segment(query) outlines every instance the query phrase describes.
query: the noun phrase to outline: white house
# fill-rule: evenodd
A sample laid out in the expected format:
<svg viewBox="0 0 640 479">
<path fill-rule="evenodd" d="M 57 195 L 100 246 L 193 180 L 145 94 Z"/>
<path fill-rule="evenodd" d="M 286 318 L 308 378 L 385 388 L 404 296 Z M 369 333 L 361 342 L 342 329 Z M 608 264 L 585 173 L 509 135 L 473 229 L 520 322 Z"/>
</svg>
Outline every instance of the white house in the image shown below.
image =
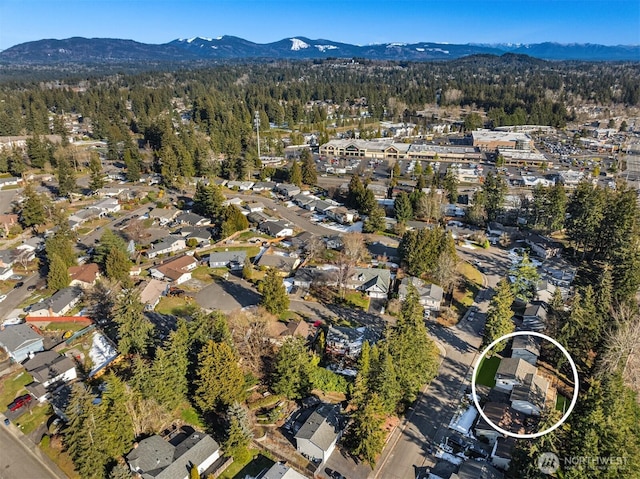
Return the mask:
<svg viewBox="0 0 640 479">
<path fill-rule="evenodd" d="M 516 386 L 524 384 L 527 375 L 536 373 L 537 368 L 523 359 L 517 358 L 503 358 L 500 363 L 495 375 L 496 382 L 495 387 L 500 390 L 510 392 Z"/>
<path fill-rule="evenodd" d="M 338 440 L 342 433 L 338 419 L 338 406 L 327 404 L 323 404 L 316 409 L 302 426 L 295 434 L 296 445 L 297 451 L 307 458 L 324 463 L 332 453 Z"/>
<path fill-rule="evenodd" d="M 152 244 L 150 249 L 146 253 L 148 258 L 152 259 L 159 255 L 163 254 L 167 254 L 180 251 L 186 249 L 186 239 L 179 235 L 169 235 L 158 242 Z"/>
<path fill-rule="evenodd" d="M 185 255 L 172 259 L 150 269 L 149 271 L 152 277 L 159 280 L 163 280 L 171 282 L 177 285 L 185 282 L 191 279 L 193 269 L 195 269 L 198 263 L 196 259 L 188 255 Z"/>
<path fill-rule="evenodd" d="M 0 329 L 0 345 L 7 353 L 10 358 L 15 362 L 20 362 L 27 358 L 29 354 L 44 350 L 43 342 L 44 338 L 33 330 L 29 324 L 24 323 L 10 326 Z"/>
<path fill-rule="evenodd" d="M 419 301 L 422 306 L 433 311 L 438 311 L 440 310 L 444 292 L 440 286 L 430 283 L 425 282 L 419 278 L 406 276 L 402 279 L 398 290 L 398 299 L 403 302 L 406 297 L 409 283 L 411 282 L 418 292 Z"/>
<path fill-rule="evenodd" d="M 89 209 L 95 209 L 99 211 L 100 215 L 105 215 L 117 212 L 121 210 L 121 206 L 117 198 L 107 198 L 92 205 L 88 206 Z"/>
<path fill-rule="evenodd" d="M 49 395 L 48 387 L 64 382 L 74 381 L 77 377 L 76 365 L 72 358 L 61 355 L 55 351 L 50 350 L 32 354 L 29 360 L 23 363 L 24 368 L 33 378 L 33 382 L 26 386 L 27 390 L 40 402 L 44 401 Z"/>
</svg>

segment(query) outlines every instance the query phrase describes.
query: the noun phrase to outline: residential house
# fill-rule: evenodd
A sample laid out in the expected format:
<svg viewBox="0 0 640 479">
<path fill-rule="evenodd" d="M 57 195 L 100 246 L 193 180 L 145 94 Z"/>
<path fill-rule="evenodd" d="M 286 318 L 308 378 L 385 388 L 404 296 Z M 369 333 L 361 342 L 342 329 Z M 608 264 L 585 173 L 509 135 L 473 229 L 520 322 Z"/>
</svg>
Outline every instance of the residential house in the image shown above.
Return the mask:
<svg viewBox="0 0 640 479">
<path fill-rule="evenodd" d="M 328 404 L 322 404 L 312 413 L 295 435 L 296 444 L 296 448 L 299 453 L 313 461 L 325 462 L 334 450 L 336 444 L 342 433 L 338 413 L 339 406 Z"/>
<path fill-rule="evenodd" d="M 528 375 L 536 373 L 537 369 L 536 367 L 523 359 L 517 358 L 503 358 L 500 363 L 496 372 L 495 377 L 496 382 L 495 387 L 500 390 L 508 392 L 512 391 L 514 387 L 523 384 Z"/>
<path fill-rule="evenodd" d="M 277 221 L 265 221 L 259 225 L 259 229 L 265 233 L 273 237 L 284 237 L 293 235 L 293 229 L 291 225 L 283 220 L 279 220 Z"/>
<path fill-rule="evenodd" d="M 257 182 L 253 185 L 252 190 L 257 192 L 266 191 L 271 191 L 276 187 L 276 183 L 275 182 L 267 181 L 259 181 L 261 182 Z"/>
<path fill-rule="evenodd" d="M 87 207 L 89 209 L 93 209 L 98 210 L 100 216 L 106 215 L 117 212 L 121 210 L 121 206 L 117 198 L 108 198 L 98 202 Z"/>
<path fill-rule="evenodd" d="M 252 186 L 253 188 L 254 182 L 252 181 L 228 181 L 226 185 L 226 187 L 230 189 L 242 191 L 246 191 L 251 190 Z"/>
<path fill-rule="evenodd" d="M 335 235 L 328 237 L 324 237 L 323 239 L 327 248 L 335 250 L 340 250 L 343 248 L 343 244 L 342 237 L 339 235 Z"/>
<path fill-rule="evenodd" d="M 14 362 L 22 362 L 32 353 L 38 352 L 44 350 L 44 338 L 33 330 L 27 323 L 17 324 L 18 325 L 6 326 L 0 329 L 0 346 L 5 350 L 9 357 Z"/>
<path fill-rule="evenodd" d="M 172 208 L 165 209 L 163 208 L 155 208 L 149 212 L 149 218 L 157 222 L 162 226 L 167 224 L 174 220 L 179 213 L 179 210 Z"/>
<path fill-rule="evenodd" d="M 201 474 L 216 462 L 221 454 L 220 448 L 217 442 L 207 434 L 201 432 L 197 432 L 190 428 L 185 427 L 175 431 L 165 438 L 155 435 L 146 438 L 134 445 L 134 449 L 126 455 L 126 460 L 132 472 L 136 474 L 143 479 L 189 479 L 191 467 L 196 467 Z"/>
<path fill-rule="evenodd" d="M 127 190 L 125 189 L 127 188 L 119 187 L 106 187 L 102 188 L 97 191 L 97 195 L 100 197 L 118 197 Z"/>
<path fill-rule="evenodd" d="M 14 226 L 19 224 L 19 218 L 17 214 L 0 214 L 0 228 L 4 229 L 5 236 L 9 236 L 9 230 Z"/>
<path fill-rule="evenodd" d="M 242 270 L 247 255 L 247 251 L 222 251 L 220 252 L 212 252 L 209 256 L 209 267 L 214 268 L 228 268 L 233 271 L 236 270 Z"/>
<path fill-rule="evenodd" d="M 550 304 L 552 301 L 555 292 L 556 286 L 547 280 L 540 280 L 536 285 L 536 299 L 545 303 Z"/>
<path fill-rule="evenodd" d="M 299 288 L 308 289 L 313 285 L 330 286 L 337 286 L 337 275 L 335 269 L 326 269 L 310 267 L 302 267 L 297 269 L 293 278 L 293 285 Z"/>
<path fill-rule="evenodd" d="M 254 213 L 249 213 L 247 216 L 248 221 L 256 225 L 260 225 L 264 222 L 271 221 L 276 221 L 276 219 L 270 216 L 263 212 L 252 212 Z"/>
<path fill-rule="evenodd" d="M 315 234 L 305 231 L 289 239 L 289 241 L 293 247 L 294 247 L 299 251 L 306 251 L 308 244 L 315 238 Z"/>
<path fill-rule="evenodd" d="M 476 438 L 485 438 L 490 444 L 494 444 L 496 440 L 503 436 L 492 426 L 494 425 L 511 432 L 516 433 L 524 433 L 524 422 L 525 418 L 522 413 L 510 407 L 509 403 L 493 402 L 489 401 L 484 405 L 483 411 L 492 424 L 490 424 L 480 415 L 474 429 Z"/>
<path fill-rule="evenodd" d="M 399 262 L 400 258 L 397 247 L 395 246 L 390 246 L 379 241 L 374 241 L 376 242 L 367 243 L 366 246 L 367 249 L 372 258 L 379 260 L 386 258 L 386 261 Z"/>
<path fill-rule="evenodd" d="M 0 280 L 7 281 L 14 273 L 12 267 L 13 266 L 15 257 L 12 250 L 0 250 Z"/>
<path fill-rule="evenodd" d="M 52 350 L 32 354 L 29 360 L 23 363 L 24 368 L 33 378 L 33 382 L 26 385 L 26 388 L 33 397 L 42 403 L 49 395 L 49 389 L 58 387 L 62 383 L 72 381 L 77 378 L 76 364 L 72 358 L 68 356 L 64 356 Z"/>
<path fill-rule="evenodd" d="M 261 202 L 251 202 L 245 205 L 245 209 L 250 213 L 260 212 L 264 211 L 265 207 L 265 205 Z"/>
<path fill-rule="evenodd" d="M 79 302 L 83 295 L 82 289 L 76 286 L 71 286 L 58 291 L 52 296 L 31 306 L 28 316 L 33 317 L 38 317 L 51 316 L 56 317 L 63 316 L 68 312 Z"/>
<path fill-rule="evenodd" d="M 243 202 L 244 201 L 240 198 L 234 197 L 230 198 L 229 198 L 224 201 L 223 200 L 222 206 L 229 206 L 234 205 L 240 208 Z"/>
<path fill-rule="evenodd" d="M 366 341 L 372 344 L 378 340 L 379 336 L 378 332 L 368 327 L 364 326 L 356 328 L 347 327 L 329 326 L 326 336 L 325 347 L 326 354 L 337 357 L 345 356 L 354 360 L 358 358 L 361 352 L 363 343 Z"/>
<path fill-rule="evenodd" d="M 534 331 L 542 331 L 546 328 L 547 316 L 547 304 L 540 301 L 535 301 L 527 306 L 523 315 L 522 328 L 523 330 Z"/>
<path fill-rule="evenodd" d="M 427 282 L 415 277 L 406 276 L 402 279 L 398 289 L 398 299 L 403 302 L 406 297 L 410 282 L 415 287 L 418 293 L 420 304 L 426 308 L 433 311 L 440 311 L 443 295 L 443 290 L 440 286 Z"/>
<path fill-rule="evenodd" d="M 272 248 L 270 248 L 263 253 L 257 261 L 256 266 L 263 267 L 274 268 L 278 270 L 280 274 L 286 276 L 298 267 L 301 261 L 300 257 L 294 253 L 289 253 L 285 251 Z"/>
<path fill-rule="evenodd" d="M 159 280 L 163 280 L 171 282 L 177 285 L 185 282 L 191 279 L 192 271 L 196 268 L 198 261 L 192 256 L 188 255 L 184 255 L 179 257 L 168 260 L 157 266 L 155 266 L 149 270 L 152 277 Z"/>
<path fill-rule="evenodd" d="M 299 473 L 295 470 L 288 466 L 283 462 L 277 462 L 270 467 L 267 471 L 260 475 L 260 479 L 305 479 L 306 476 Z"/>
<path fill-rule="evenodd" d="M 378 268 L 355 268 L 355 272 L 347 281 L 347 288 L 353 289 L 364 292 L 371 298 L 384 298 L 388 297 L 391 276 L 389 270 Z"/>
<path fill-rule="evenodd" d="M 15 186 L 19 184 L 19 183 L 23 181 L 22 178 L 16 177 L 2 177 L 4 178 L 0 178 L 0 188 L 2 188 L 6 186 Z"/>
<path fill-rule="evenodd" d="M 515 438 L 511 437 L 503 438 L 502 437 L 497 439 L 494 445 L 490 456 L 491 458 L 491 464 L 496 467 L 505 471 L 509 469 L 512 457 L 512 452 L 515 448 L 516 442 Z"/>
<path fill-rule="evenodd" d="M 312 211 L 315 209 L 315 202 L 319 199 L 314 196 L 309 194 L 309 192 L 302 192 L 290 198 L 291 201 L 300 207 Z"/>
<path fill-rule="evenodd" d="M 532 252 L 537 256 L 541 258 L 546 259 L 556 256 L 560 250 L 560 244 L 544 236 L 536 234 L 530 234 L 525 239 L 525 243 L 530 247 Z"/>
<path fill-rule="evenodd" d="M 493 222 L 489 222 L 487 226 L 487 235 L 492 236 L 500 238 L 505 233 L 505 229 L 503 225 L 501 223 Z"/>
<path fill-rule="evenodd" d="M 292 184 L 281 183 L 283 184 L 278 184 L 275 188 L 276 192 L 288 198 L 291 198 L 301 193 L 301 189 L 297 186 Z"/>
<path fill-rule="evenodd" d="M 16 249 L 33 253 L 41 251 L 44 249 L 45 242 L 44 238 L 38 236 L 34 236 L 36 237 L 29 238 L 23 241 L 23 243 L 16 247 Z"/>
<path fill-rule="evenodd" d="M 457 473 L 457 479 L 503 479 L 504 475 L 491 465 L 485 461 L 481 461 L 472 459 L 467 459 L 461 464 Z"/>
<path fill-rule="evenodd" d="M 91 208 L 87 208 L 79 210 L 68 217 L 69 227 L 73 230 L 75 230 L 81 225 L 88 221 L 101 216 L 101 212 L 97 209 Z"/>
<path fill-rule="evenodd" d="M 211 220 L 195 213 L 189 212 L 180 212 L 175 219 L 176 224 L 181 224 L 193 226 L 206 226 L 211 224 Z"/>
<path fill-rule="evenodd" d="M 527 335 L 521 335 L 519 336 L 515 336 L 512 343 L 512 352 L 511 357 L 513 358 L 522 359 L 534 366 L 536 366 L 538 358 L 540 355 L 540 346 L 539 342 L 535 336 Z"/>
<path fill-rule="evenodd" d="M 369 183 L 367 186 L 367 189 L 373 191 L 373 193 L 376 199 L 383 199 L 387 198 L 388 193 L 388 189 L 386 186 L 373 183 Z"/>
<path fill-rule="evenodd" d="M 150 248 L 146 253 L 148 258 L 152 259 L 159 255 L 177 252 L 186 249 L 186 242 L 185 238 L 179 235 L 169 235 L 157 242 L 152 244 Z"/>
<path fill-rule="evenodd" d="M 348 209 L 341 206 L 330 209 L 326 209 L 325 213 L 329 218 L 341 224 L 350 224 L 354 222 L 358 215 L 357 211 Z"/>
<path fill-rule="evenodd" d="M 140 300 L 145 306 L 145 310 L 150 311 L 154 310 L 159 302 L 161 297 L 165 294 L 169 287 L 169 283 L 154 278 L 145 283 L 141 289 Z"/>
<path fill-rule="evenodd" d="M 541 376 L 537 375 L 535 369 L 534 372 L 526 375 L 522 384 L 515 385 L 511 393 L 510 398 L 512 408 L 525 414 L 539 416 L 545 407 L 546 400 L 549 387 L 549 381 Z"/>
<path fill-rule="evenodd" d="M 289 321 L 285 323 L 281 321 L 270 321 L 267 326 L 270 338 L 273 343 L 280 345 L 289 337 L 300 337 L 306 340 L 315 335 L 316 328 L 315 328 L 310 324 L 303 320 L 297 321 Z"/>
<path fill-rule="evenodd" d="M 185 238 L 186 243 L 191 239 L 195 239 L 198 243 L 199 246 L 209 245 L 212 235 L 209 229 L 205 227 L 195 226 L 187 226 L 180 229 L 180 234 Z"/>
<path fill-rule="evenodd" d="M 86 289 L 92 286 L 100 278 L 99 266 L 94 263 L 88 263 L 77 266 L 70 267 L 68 271 L 71 279 L 70 286 L 78 286 L 81 288 Z"/>
</svg>

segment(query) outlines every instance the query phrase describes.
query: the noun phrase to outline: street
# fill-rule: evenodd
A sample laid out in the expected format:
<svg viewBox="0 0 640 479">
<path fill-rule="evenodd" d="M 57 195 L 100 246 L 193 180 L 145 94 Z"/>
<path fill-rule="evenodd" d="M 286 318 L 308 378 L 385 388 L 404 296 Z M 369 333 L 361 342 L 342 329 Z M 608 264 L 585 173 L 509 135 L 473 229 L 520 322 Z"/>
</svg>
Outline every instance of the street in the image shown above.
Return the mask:
<svg viewBox="0 0 640 479">
<path fill-rule="evenodd" d="M 3 452 L 0 455 L 0 479 L 14 479 L 18 478 L 41 479 L 62 479 L 67 477 L 64 473 L 29 440 L 18 431 L 12 423 L 8 426 L 0 423 L 0 448 Z M 0 415 L 0 420 L 4 421 L 4 417 Z"/>
<path fill-rule="evenodd" d="M 433 322 L 428 322 L 430 335 L 440 345 L 444 347 L 446 354 L 440 366 L 438 375 L 425 389 L 402 423 L 392 434 L 379 460 L 376 468 L 369 477 L 378 478 L 402 479 L 415 478 L 415 467 L 429 466 L 430 456 L 428 449 L 430 445 L 440 443 L 447 434 L 447 427 L 458 406 L 459 401 L 471 383 L 472 367 L 476 359 L 482 338 L 479 334 L 483 327 L 490 297 L 486 290 L 482 290 L 474 304 L 479 312 L 473 321 L 462 319 L 454 328 L 444 328 Z M 461 258 L 467 260 L 480 260 L 486 265 L 490 265 L 485 276 L 485 284 L 492 289 L 503 276 L 509 263 L 505 251 L 493 247 L 486 250 L 479 248 L 471 250 L 458 248 Z"/>
</svg>

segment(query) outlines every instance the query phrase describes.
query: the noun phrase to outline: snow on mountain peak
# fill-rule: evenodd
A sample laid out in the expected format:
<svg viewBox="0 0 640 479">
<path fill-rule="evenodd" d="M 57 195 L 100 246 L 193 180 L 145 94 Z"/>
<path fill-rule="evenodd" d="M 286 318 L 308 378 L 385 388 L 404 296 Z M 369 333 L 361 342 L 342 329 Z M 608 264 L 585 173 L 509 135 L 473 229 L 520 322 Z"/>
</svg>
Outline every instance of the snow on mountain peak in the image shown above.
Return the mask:
<svg viewBox="0 0 640 479">
<path fill-rule="evenodd" d="M 334 45 L 313 45 L 321 52 L 323 52 L 327 50 L 331 50 L 338 49 L 338 47 Z"/>
<path fill-rule="evenodd" d="M 292 43 L 291 50 L 297 51 L 298 50 L 304 49 L 309 47 L 310 45 L 299 39 L 295 38 L 291 38 L 290 40 Z"/>
</svg>

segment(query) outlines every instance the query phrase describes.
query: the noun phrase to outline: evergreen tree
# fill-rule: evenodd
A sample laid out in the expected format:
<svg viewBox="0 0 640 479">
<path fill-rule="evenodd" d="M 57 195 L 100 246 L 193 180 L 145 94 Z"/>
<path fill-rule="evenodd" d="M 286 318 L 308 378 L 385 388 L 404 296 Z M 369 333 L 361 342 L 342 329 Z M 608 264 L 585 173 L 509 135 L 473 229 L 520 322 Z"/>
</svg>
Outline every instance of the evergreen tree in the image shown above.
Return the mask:
<svg viewBox="0 0 640 479">
<path fill-rule="evenodd" d="M 47 275 L 47 288 L 53 291 L 57 291 L 69 286 L 71 279 L 69 275 L 67 266 L 61 257 L 55 254 L 50 258 L 49 269 Z"/>
<path fill-rule="evenodd" d="M 184 319 L 180 319 L 176 330 L 170 334 L 167 347 L 157 349 L 149 380 L 154 386 L 154 390 L 151 395 L 160 403 L 166 406 L 169 410 L 173 410 L 181 404 L 187 396 L 188 388 L 189 356 L 190 339 L 188 326 Z"/>
<path fill-rule="evenodd" d="M 388 342 L 382 342 L 377 354 L 377 361 L 372 365 L 371 378 L 369 381 L 369 391 L 378 395 L 382 403 L 384 412 L 388 414 L 394 413 L 402 395 L 399 384 L 393 358 L 388 349 Z"/>
<path fill-rule="evenodd" d="M 298 399 L 304 397 L 311 390 L 311 382 L 310 377 L 314 364 L 303 338 L 297 336 L 286 339 L 276 355 L 275 364 L 272 377 L 272 383 L 274 392 L 281 394 L 289 399 Z"/>
<path fill-rule="evenodd" d="M 311 186 L 317 185 L 317 170 L 316 165 L 310 150 L 305 148 L 301 152 L 300 157 L 302 164 L 302 180 L 304 184 Z"/>
<path fill-rule="evenodd" d="M 458 189 L 457 189 L 459 181 L 456 173 L 453 169 L 449 168 L 444 178 L 442 186 L 447 193 L 447 198 L 449 203 L 453 204 L 457 203 L 458 193 Z"/>
<path fill-rule="evenodd" d="M 264 278 L 259 285 L 259 291 L 262 295 L 261 303 L 271 314 L 280 315 L 289 309 L 289 298 L 281 277 L 277 269 L 273 268 L 269 268 Z"/>
<path fill-rule="evenodd" d="M 118 298 L 114 310 L 114 319 L 118 326 L 118 331 L 120 338 L 118 346 L 120 351 L 125 355 L 130 353 L 145 354 L 151 343 L 154 327 L 144 314 L 144 306 L 140 301 L 139 292 L 135 289 L 123 289 Z"/>
<path fill-rule="evenodd" d="M 134 183 L 138 182 L 141 177 L 141 167 L 139 159 L 132 154 L 130 149 L 125 149 L 123 159 L 126 169 L 126 177 L 127 181 Z"/>
<path fill-rule="evenodd" d="M 121 462 L 117 462 L 113 467 L 110 472 L 108 478 L 111 479 L 131 479 L 131 471 L 129 467 L 125 463 Z"/>
<path fill-rule="evenodd" d="M 420 303 L 416 288 L 410 284 L 396 324 L 391 333 L 389 340 L 389 350 L 393 358 L 398 384 L 402 394 L 401 398 L 406 404 L 414 401 L 422 386 L 436 376 L 439 354 L 435 344 L 428 334 L 423 319 L 424 309 Z"/>
<path fill-rule="evenodd" d="M 68 197 L 77 190 L 77 187 L 75 173 L 69 160 L 64 155 L 58 159 L 57 173 L 58 185 L 58 194 L 62 197 Z"/>
<path fill-rule="evenodd" d="M 413 211 L 412 207 L 411 202 L 408 195 L 404 192 L 395 197 L 394 204 L 394 208 L 396 216 L 398 223 L 405 223 L 413 218 Z"/>
<path fill-rule="evenodd" d="M 221 408 L 225 408 L 237 401 L 241 400 L 245 390 L 243 373 L 238 364 L 238 358 L 230 345 L 224 342 L 220 343 L 210 340 L 199 354 L 196 387 L 197 385 L 195 401 L 204 413 L 212 412 Z"/>
<path fill-rule="evenodd" d="M 123 252 L 121 248 L 113 246 L 107 256 L 104 264 L 105 272 L 108 278 L 114 281 L 126 282 L 130 280 L 130 276 L 131 262 L 127 254 Z"/>
<path fill-rule="evenodd" d="M 225 218 L 221 226 L 221 238 L 227 238 L 237 232 L 245 230 L 250 226 L 245 215 L 243 215 L 239 208 L 234 205 L 230 205 L 225 208 L 224 216 Z"/>
<path fill-rule="evenodd" d="M 248 419 L 247 412 L 237 401 L 229 406 L 227 413 L 227 419 L 229 423 L 229 427 L 227 431 L 227 438 L 224 443 L 224 449 L 227 454 L 237 459 L 247 455 L 250 443 L 253 436 Z"/>
<path fill-rule="evenodd" d="M 108 457 L 115 458 L 124 454 L 130 450 L 134 440 L 133 425 L 132 421 L 126 407 L 126 384 L 119 378 L 112 373 L 106 377 L 105 382 L 106 387 L 102 395 L 102 401 L 99 406 L 99 433 L 100 446 Z"/>
<path fill-rule="evenodd" d="M 516 298 L 522 301 L 527 302 L 531 301 L 535 296 L 536 290 L 536 286 L 540 278 L 536 268 L 531 261 L 526 253 L 525 254 L 513 272 L 514 280 L 512 285 L 512 289 Z"/>
<path fill-rule="evenodd" d="M 98 190 L 104 187 L 105 181 L 104 174 L 102 170 L 102 165 L 99 157 L 97 153 L 96 154 L 92 154 L 89 162 L 90 180 L 89 185 L 89 189 L 95 193 Z"/>
<path fill-rule="evenodd" d="M 213 183 L 206 185 L 200 181 L 196 186 L 196 190 L 193 199 L 193 211 L 214 221 L 216 221 L 222 216 L 224 209 L 223 205 L 225 198 L 220 188 Z"/>
<path fill-rule="evenodd" d="M 70 232 L 66 231 L 64 227 L 60 227 L 54 235 L 48 238 L 45 243 L 45 251 L 49 264 L 51 261 L 54 256 L 58 256 L 64 263 L 67 268 L 76 265 L 76 254 L 73 247 L 73 243 Z"/>
<path fill-rule="evenodd" d="M 93 261 L 100 265 L 105 272 L 106 272 L 107 261 L 114 250 L 119 250 L 124 256 L 120 255 L 120 259 L 125 258 L 128 260 L 127 244 L 123 238 L 110 229 L 105 229 L 95 250 L 93 256 Z M 128 273 L 129 264 L 127 267 L 127 275 Z"/>
<path fill-rule="evenodd" d="M 366 191 L 358 175 L 352 175 L 348 188 L 348 191 L 346 201 L 346 205 L 351 208 L 359 209 L 360 207 L 361 200 L 364 196 Z"/>
<path fill-rule="evenodd" d="M 485 327 L 485 331 L 483 339 L 482 348 L 486 347 L 499 337 L 514 331 L 515 327 L 512 320 L 513 314 L 511 309 L 514 299 L 514 295 L 511 286 L 504 278 L 498 284 L 496 288 L 496 293 L 490 302 Z M 495 345 L 490 354 L 498 353 L 503 350 L 506 345 L 504 341 Z"/>
<path fill-rule="evenodd" d="M 299 163 L 295 159 L 289 172 L 289 183 L 293 184 L 297 186 L 301 186 L 303 181 L 302 170 Z"/>
<path fill-rule="evenodd" d="M 353 416 L 353 422 L 349 431 L 347 441 L 351 446 L 351 451 L 358 457 L 365 461 L 373 468 L 377 457 L 383 449 L 385 435 L 382 426 L 384 422 L 384 410 L 382 401 L 378 395 L 374 392 L 366 404 L 355 412 Z"/>
<path fill-rule="evenodd" d="M 24 227 L 30 227 L 40 225 L 45 222 L 45 205 L 42 195 L 37 192 L 31 183 L 27 182 L 22 193 L 25 199 L 21 205 L 20 214 L 20 220 Z"/>
<path fill-rule="evenodd" d="M 371 212 L 368 217 L 364 220 L 363 225 L 363 233 L 375 233 L 379 231 L 384 231 L 386 227 L 385 218 L 385 210 L 379 207 L 375 207 Z"/>
<path fill-rule="evenodd" d="M 491 172 L 486 175 L 485 180 L 482 186 L 482 190 L 484 195 L 484 205 L 488 221 L 496 221 L 497 218 L 502 209 L 504 199 L 508 189 L 504 177 Z"/>
</svg>

